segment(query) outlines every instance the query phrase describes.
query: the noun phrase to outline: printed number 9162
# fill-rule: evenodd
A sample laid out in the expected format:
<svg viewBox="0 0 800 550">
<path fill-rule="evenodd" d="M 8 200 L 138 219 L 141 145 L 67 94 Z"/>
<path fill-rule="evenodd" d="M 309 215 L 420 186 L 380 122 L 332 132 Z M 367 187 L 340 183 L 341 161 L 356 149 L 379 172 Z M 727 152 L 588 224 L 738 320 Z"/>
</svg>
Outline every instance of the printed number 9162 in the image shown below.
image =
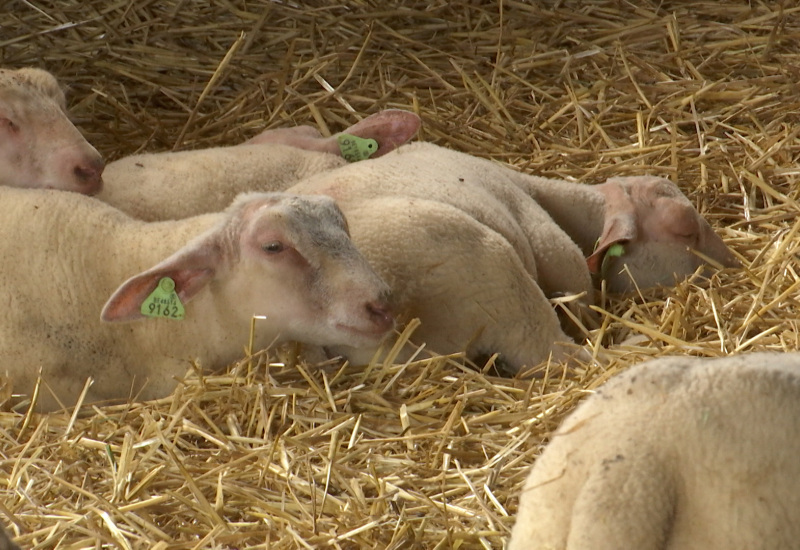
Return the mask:
<svg viewBox="0 0 800 550">
<path fill-rule="evenodd" d="M 162 304 L 150 302 L 148 305 L 150 315 L 155 316 L 159 316 L 169 318 L 173 318 L 177 319 L 179 316 L 179 310 L 176 305 Z"/>
</svg>

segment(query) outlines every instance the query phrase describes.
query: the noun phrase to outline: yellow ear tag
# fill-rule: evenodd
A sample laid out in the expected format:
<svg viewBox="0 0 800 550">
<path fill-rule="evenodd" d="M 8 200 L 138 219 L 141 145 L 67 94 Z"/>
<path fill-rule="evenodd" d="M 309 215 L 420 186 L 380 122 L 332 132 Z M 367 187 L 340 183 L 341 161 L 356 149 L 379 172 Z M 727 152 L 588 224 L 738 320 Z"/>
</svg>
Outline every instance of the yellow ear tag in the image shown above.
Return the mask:
<svg viewBox="0 0 800 550">
<path fill-rule="evenodd" d="M 184 319 L 185 315 L 185 310 L 175 290 L 175 282 L 169 277 L 165 277 L 160 280 L 158 284 L 151 294 L 144 300 L 139 311 L 146 317 L 163 318 L 178 320 Z"/>
<path fill-rule="evenodd" d="M 339 146 L 342 157 L 349 162 L 355 162 L 367 159 L 378 150 L 378 144 L 376 140 L 367 138 L 362 138 L 348 134 L 340 134 L 337 138 L 337 142 Z"/>
<path fill-rule="evenodd" d="M 623 245 L 619 243 L 615 243 L 608 248 L 603 258 L 600 271 L 603 278 L 606 278 L 608 267 L 610 261 L 609 258 L 616 257 L 620 257 L 624 255 L 625 251 Z"/>
</svg>

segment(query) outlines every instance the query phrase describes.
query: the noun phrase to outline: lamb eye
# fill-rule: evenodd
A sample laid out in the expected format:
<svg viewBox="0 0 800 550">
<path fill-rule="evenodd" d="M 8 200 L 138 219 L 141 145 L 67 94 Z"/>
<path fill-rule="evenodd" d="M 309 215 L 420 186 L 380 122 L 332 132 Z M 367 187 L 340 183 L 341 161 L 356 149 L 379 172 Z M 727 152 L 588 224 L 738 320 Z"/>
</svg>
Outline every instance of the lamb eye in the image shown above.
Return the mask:
<svg viewBox="0 0 800 550">
<path fill-rule="evenodd" d="M 276 254 L 282 252 L 285 248 L 282 242 L 278 241 L 274 241 L 269 243 L 262 245 L 262 250 L 269 254 Z"/>
<path fill-rule="evenodd" d="M 19 128 L 18 125 L 8 118 L 0 117 L 0 123 L 4 124 L 9 130 L 13 132 L 18 131 Z"/>
</svg>

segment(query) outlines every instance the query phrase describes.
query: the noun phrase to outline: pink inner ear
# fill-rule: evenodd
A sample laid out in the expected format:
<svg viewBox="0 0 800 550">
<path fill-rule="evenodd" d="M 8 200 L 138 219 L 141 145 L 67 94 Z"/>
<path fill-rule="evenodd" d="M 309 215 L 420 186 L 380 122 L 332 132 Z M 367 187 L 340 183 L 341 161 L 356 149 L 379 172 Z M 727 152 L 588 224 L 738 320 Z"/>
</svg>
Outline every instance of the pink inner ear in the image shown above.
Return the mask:
<svg viewBox="0 0 800 550">
<path fill-rule="evenodd" d="M 140 308 L 142 303 L 155 287 L 158 281 L 146 276 L 139 276 L 130 279 L 119 288 L 115 292 L 107 302 L 104 307 L 101 314 L 101 319 L 106 322 L 129 321 L 141 318 Z"/>
<path fill-rule="evenodd" d="M 634 215 L 629 211 L 618 212 L 610 217 L 608 217 L 609 206 L 606 207 L 607 216 L 602 234 L 596 246 L 595 251 L 587 259 L 587 265 L 591 273 L 596 274 L 600 272 L 602 261 L 609 247 L 617 243 L 630 241 L 636 238 L 637 234 L 636 220 Z"/>
<path fill-rule="evenodd" d="M 142 304 L 153 291 L 163 277 L 171 277 L 175 283 L 175 289 L 182 303 L 186 303 L 193 298 L 196 293 L 204 287 L 213 275 L 213 269 L 177 269 L 143 273 L 128 280 L 115 292 L 105 305 L 101 314 L 101 319 L 106 322 L 125 321 L 132 321 L 143 317 L 140 310 Z"/>
<path fill-rule="evenodd" d="M 208 282 L 213 275 L 212 269 L 184 269 L 173 271 L 166 275 L 172 278 L 175 283 L 176 290 L 181 301 L 184 303 L 192 299 Z"/>
<path fill-rule="evenodd" d="M 378 145 L 377 151 L 372 154 L 369 158 L 377 158 L 395 149 L 409 141 L 417 132 L 421 124 L 420 118 L 413 112 L 396 109 L 388 109 L 369 116 L 363 120 L 349 127 L 342 132 L 324 140 L 326 152 L 339 155 L 340 150 L 337 138 L 343 133 L 366 139 L 374 139 Z"/>
<path fill-rule="evenodd" d="M 420 118 L 413 112 L 396 109 L 387 109 L 370 116 L 346 129 L 345 132 L 360 137 L 374 139 L 378 142 L 378 151 L 370 158 L 376 158 L 390 152 L 411 139 L 417 132 L 421 124 Z"/>
<path fill-rule="evenodd" d="M 603 231 L 595 247 L 594 251 L 587 259 L 587 266 L 592 274 L 596 274 L 600 272 L 603 259 L 609 247 L 619 242 L 630 241 L 637 237 L 637 215 L 634 203 L 631 197 L 620 182 L 613 178 L 593 187 L 604 197 L 604 224 Z"/>
<path fill-rule="evenodd" d="M 597 250 L 591 255 L 586 259 L 587 266 L 591 274 L 597 274 L 600 272 L 600 268 L 602 264 L 602 259 L 606 249 L 602 250 Z"/>
<path fill-rule="evenodd" d="M 367 117 L 361 121 L 347 128 L 343 133 L 350 134 L 367 139 L 375 139 L 378 144 L 378 151 L 372 155 L 373 159 L 393 150 L 410 140 L 420 128 L 421 120 L 415 113 L 397 109 L 387 109 Z M 323 138 L 316 129 L 306 126 L 267 130 L 244 143 L 249 144 L 277 143 L 311 151 L 325 152 L 340 155 L 340 150 L 336 135 L 329 138 Z"/>
</svg>

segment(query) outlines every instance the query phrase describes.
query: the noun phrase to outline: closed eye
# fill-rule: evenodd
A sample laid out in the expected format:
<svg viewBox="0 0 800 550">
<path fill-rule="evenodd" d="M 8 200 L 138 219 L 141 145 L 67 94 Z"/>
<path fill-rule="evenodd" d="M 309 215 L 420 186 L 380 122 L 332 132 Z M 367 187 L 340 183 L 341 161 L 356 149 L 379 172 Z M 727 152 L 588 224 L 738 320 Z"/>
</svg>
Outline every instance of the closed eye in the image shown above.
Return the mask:
<svg viewBox="0 0 800 550">
<path fill-rule="evenodd" d="M 674 234 L 677 238 L 689 243 L 695 243 L 698 239 L 698 233 L 694 232 L 686 232 L 680 233 L 676 232 Z"/>
</svg>

